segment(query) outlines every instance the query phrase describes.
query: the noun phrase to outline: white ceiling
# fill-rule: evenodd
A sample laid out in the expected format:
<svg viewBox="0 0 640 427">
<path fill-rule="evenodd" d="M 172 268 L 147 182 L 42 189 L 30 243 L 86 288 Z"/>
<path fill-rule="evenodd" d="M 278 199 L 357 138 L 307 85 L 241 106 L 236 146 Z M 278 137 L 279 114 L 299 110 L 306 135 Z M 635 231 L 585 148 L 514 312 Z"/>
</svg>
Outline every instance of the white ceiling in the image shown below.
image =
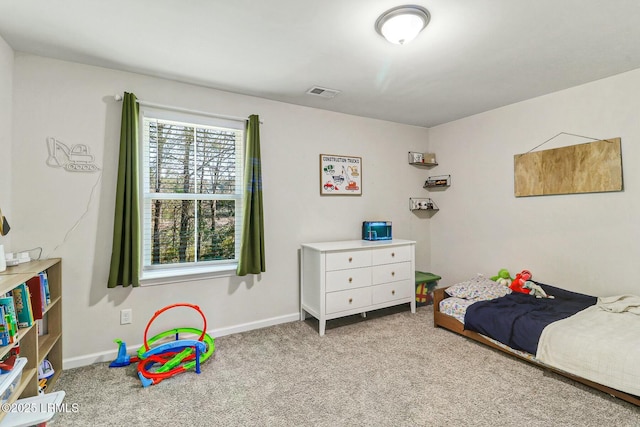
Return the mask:
<svg viewBox="0 0 640 427">
<path fill-rule="evenodd" d="M 406 3 L 386 0 L 68 0 L 0 0 L 0 35 L 14 50 L 65 60 L 152 75 L 285 102 L 414 125 L 429 127 L 640 67 L 640 0 L 415 0 L 431 12 L 430 25 L 411 43 L 404 46 L 392 45 L 375 32 L 374 23 L 383 11 Z M 333 100 L 305 94 L 314 85 L 342 91 Z"/>
</svg>

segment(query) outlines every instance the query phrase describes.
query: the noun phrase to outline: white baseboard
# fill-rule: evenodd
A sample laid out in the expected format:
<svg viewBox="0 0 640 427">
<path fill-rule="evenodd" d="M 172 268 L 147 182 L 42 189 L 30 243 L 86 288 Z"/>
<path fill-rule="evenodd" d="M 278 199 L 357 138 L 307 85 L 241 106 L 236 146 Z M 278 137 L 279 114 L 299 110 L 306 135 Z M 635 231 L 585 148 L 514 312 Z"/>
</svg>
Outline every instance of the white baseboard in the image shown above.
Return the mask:
<svg viewBox="0 0 640 427">
<path fill-rule="evenodd" d="M 211 336 L 218 337 L 259 329 L 284 323 L 292 322 L 300 319 L 300 312 L 287 315 L 281 316 L 254 322 L 247 323 L 229 327 L 216 329 L 210 333 Z"/>
<path fill-rule="evenodd" d="M 215 338 L 224 336 L 263 328 L 276 325 L 300 320 L 300 312 L 291 314 L 253 322 L 246 323 L 229 327 L 221 328 L 208 331 L 209 335 Z M 86 366 L 96 363 L 107 362 L 111 362 L 117 357 L 118 349 L 114 342 L 114 350 L 90 354 L 69 358 L 63 359 L 63 370 Z M 143 344 L 127 345 L 127 354 L 135 354 Z"/>
</svg>

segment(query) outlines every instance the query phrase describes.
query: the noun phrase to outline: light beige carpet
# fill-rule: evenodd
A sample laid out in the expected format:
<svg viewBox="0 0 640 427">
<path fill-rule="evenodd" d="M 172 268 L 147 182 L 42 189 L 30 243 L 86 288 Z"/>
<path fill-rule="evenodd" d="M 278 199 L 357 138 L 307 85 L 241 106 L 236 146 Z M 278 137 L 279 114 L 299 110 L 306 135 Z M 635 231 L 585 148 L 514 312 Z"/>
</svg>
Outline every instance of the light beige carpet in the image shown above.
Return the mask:
<svg viewBox="0 0 640 427">
<path fill-rule="evenodd" d="M 432 306 L 419 307 L 416 314 L 409 313 L 408 306 L 369 313 L 366 320 L 357 316 L 329 322 L 326 336 L 319 337 L 317 321 L 294 322 L 216 339 L 217 350 L 212 358 L 204 364 L 200 376 L 191 371 L 144 389 L 136 375 L 136 366 L 110 369 L 105 363 L 64 371 L 55 389 L 66 391 L 66 404 L 77 404 L 78 412 L 57 414 L 54 423 L 61 426 L 436 426 L 640 426 L 640 408 L 523 362 L 442 329 L 433 329 Z"/>
</svg>

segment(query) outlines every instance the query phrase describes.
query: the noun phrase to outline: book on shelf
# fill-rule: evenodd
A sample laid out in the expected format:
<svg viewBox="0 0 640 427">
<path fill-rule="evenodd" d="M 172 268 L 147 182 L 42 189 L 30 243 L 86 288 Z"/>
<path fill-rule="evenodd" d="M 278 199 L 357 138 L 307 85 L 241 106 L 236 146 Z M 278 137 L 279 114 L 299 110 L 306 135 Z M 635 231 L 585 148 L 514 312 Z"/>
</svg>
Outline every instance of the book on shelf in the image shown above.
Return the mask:
<svg viewBox="0 0 640 427">
<path fill-rule="evenodd" d="M 12 294 L 17 317 L 18 327 L 23 328 L 32 326 L 34 321 L 29 289 L 24 282 L 13 289 Z"/>
<path fill-rule="evenodd" d="M 33 317 L 35 319 L 42 319 L 46 306 L 45 301 L 43 294 L 43 288 L 41 283 L 41 279 L 39 276 L 35 276 L 31 278 L 26 282 L 29 291 Z"/>
<path fill-rule="evenodd" d="M 15 343 L 18 338 L 18 329 L 16 313 L 15 308 L 14 301 L 12 296 L 4 296 L 0 298 L 0 306 L 4 307 L 5 314 L 5 318 L 8 326 L 7 326 L 9 333 L 9 343 Z"/>
<path fill-rule="evenodd" d="M 41 280 L 41 284 L 43 288 L 44 292 L 44 294 L 43 292 L 45 302 L 44 307 L 48 306 L 51 302 L 49 286 L 47 272 L 45 271 L 39 273 L 39 276 Z"/>
<path fill-rule="evenodd" d="M 42 336 L 47 334 L 47 328 L 46 317 L 42 318 L 44 319 L 36 319 L 35 322 L 37 330 L 37 334 L 38 336 Z"/>
<path fill-rule="evenodd" d="M 0 344 L 4 346 L 8 345 L 10 343 L 9 326 L 6 319 L 5 314 L 4 306 L 0 306 Z"/>
</svg>

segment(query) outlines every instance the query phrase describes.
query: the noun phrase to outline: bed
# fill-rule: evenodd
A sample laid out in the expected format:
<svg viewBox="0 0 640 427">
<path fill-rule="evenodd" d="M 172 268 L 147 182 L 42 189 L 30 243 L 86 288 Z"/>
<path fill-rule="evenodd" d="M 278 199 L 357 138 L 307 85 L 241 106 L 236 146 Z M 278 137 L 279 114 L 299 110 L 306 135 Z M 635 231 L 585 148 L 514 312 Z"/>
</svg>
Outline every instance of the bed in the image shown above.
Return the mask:
<svg viewBox="0 0 640 427">
<path fill-rule="evenodd" d="M 467 281 L 445 288 L 439 288 L 434 291 L 434 326 L 444 328 L 634 404 L 640 406 L 640 310 L 640 297 L 625 295 L 599 298 L 569 291 L 535 281 L 546 293 L 554 298 L 542 298 L 515 292 L 480 275 Z"/>
</svg>

